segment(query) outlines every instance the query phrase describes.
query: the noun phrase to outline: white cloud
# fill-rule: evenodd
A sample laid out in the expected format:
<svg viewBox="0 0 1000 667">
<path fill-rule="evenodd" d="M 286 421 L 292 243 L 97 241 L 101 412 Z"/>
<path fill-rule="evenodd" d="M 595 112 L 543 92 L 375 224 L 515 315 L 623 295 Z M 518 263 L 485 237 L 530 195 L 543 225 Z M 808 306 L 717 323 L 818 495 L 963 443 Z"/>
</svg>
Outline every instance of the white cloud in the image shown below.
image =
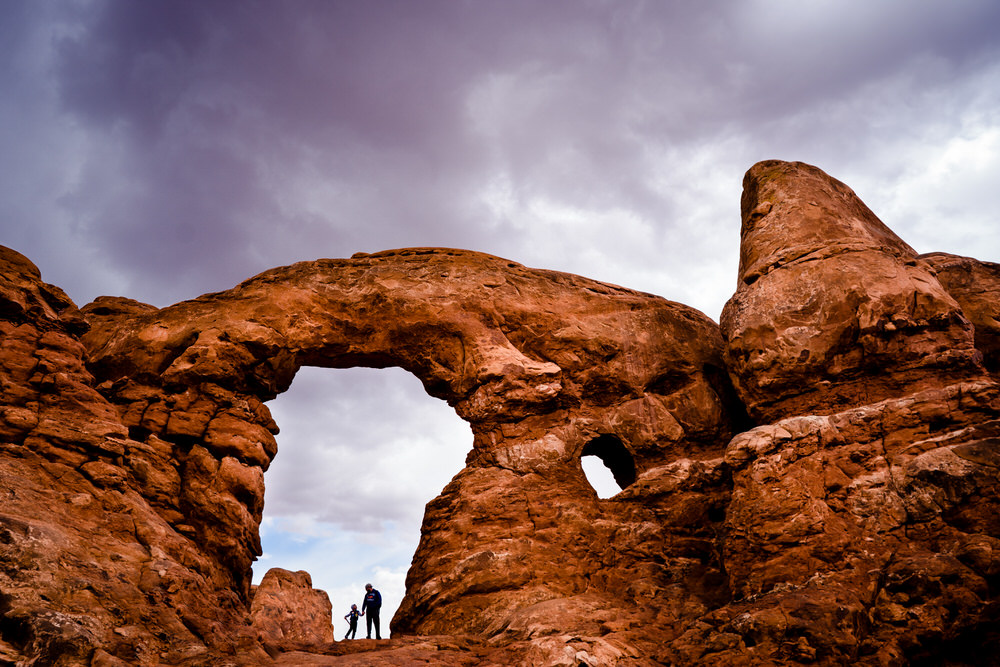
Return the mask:
<svg viewBox="0 0 1000 667">
<path fill-rule="evenodd" d="M 977 120 L 964 124 L 960 133 L 913 151 L 918 154 L 922 168 L 907 170 L 902 174 L 884 206 L 883 217 L 890 223 L 904 220 L 911 231 L 910 243 L 920 252 L 940 250 L 967 255 L 990 261 L 1000 261 L 1000 237 L 995 233 L 1000 226 L 1000 148 L 1000 115 L 991 122 Z"/>
</svg>

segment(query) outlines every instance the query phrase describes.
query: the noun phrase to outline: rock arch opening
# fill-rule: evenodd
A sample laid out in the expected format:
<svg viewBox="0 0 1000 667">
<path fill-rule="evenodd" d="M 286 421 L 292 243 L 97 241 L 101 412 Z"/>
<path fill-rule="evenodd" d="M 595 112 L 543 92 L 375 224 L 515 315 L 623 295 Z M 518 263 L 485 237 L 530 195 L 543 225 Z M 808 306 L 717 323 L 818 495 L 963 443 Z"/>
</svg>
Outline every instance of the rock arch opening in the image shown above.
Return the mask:
<svg viewBox="0 0 1000 667">
<path fill-rule="evenodd" d="M 605 433 L 589 441 L 584 447 L 581 453 L 581 464 L 587 477 L 588 481 L 601 498 L 607 498 L 630 486 L 636 480 L 636 469 L 633 456 L 618 437 Z"/>
<path fill-rule="evenodd" d="M 263 555 L 254 566 L 254 584 L 272 567 L 309 571 L 315 588 L 327 591 L 333 605 L 334 628 L 340 638 L 347 629 L 343 617 L 352 603 L 361 605 L 364 584 L 370 581 L 383 593 L 382 636 L 389 637 L 389 622 L 403 597 L 405 578 L 419 540 L 424 508 L 461 469 L 472 444 L 471 428 L 445 403 L 426 394 L 418 378 L 399 368 L 376 369 L 370 368 L 329 369 L 306 367 L 299 370 L 289 390 L 267 404 L 279 428 L 278 453 L 265 476 L 265 504 L 260 532 Z"/>
</svg>

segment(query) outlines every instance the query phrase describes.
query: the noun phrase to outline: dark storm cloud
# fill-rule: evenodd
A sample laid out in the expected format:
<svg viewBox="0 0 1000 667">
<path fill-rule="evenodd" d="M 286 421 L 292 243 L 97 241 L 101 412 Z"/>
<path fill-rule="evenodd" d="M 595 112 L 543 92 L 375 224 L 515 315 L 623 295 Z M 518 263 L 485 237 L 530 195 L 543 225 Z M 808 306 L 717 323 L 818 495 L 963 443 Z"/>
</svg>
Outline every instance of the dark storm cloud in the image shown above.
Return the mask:
<svg viewBox="0 0 1000 667">
<path fill-rule="evenodd" d="M 558 2 L 541 11 L 533 4 L 504 6 L 445 3 L 390 3 L 361 10 L 357 3 L 263 3 L 113 2 L 94 5 L 70 36 L 59 40 L 55 67 L 63 109 L 99 130 L 117 150 L 101 152 L 84 166 L 85 176 L 65 201 L 126 271 L 152 274 L 139 289 L 162 301 L 193 295 L 190 284 L 203 280 L 214 290 L 281 261 L 294 261 L 305 232 L 327 255 L 399 245 L 517 246 L 504 238 L 493 240 L 462 205 L 464 193 L 495 168 L 516 175 L 514 184 L 522 198 L 549 189 L 584 206 L 620 200 L 655 200 L 627 168 L 635 141 L 618 139 L 618 89 L 631 84 L 613 48 L 627 43 L 628 27 L 641 18 L 626 16 L 618 29 L 603 23 L 619 19 L 603 5 L 580 5 L 581 16 L 560 14 Z M 518 125 L 501 124 L 503 146 L 496 152 L 469 131 L 465 97 L 480 78 L 512 76 L 511 89 L 498 91 L 505 99 L 491 101 Z M 282 179 L 303 171 L 315 178 L 314 187 L 340 193 L 322 200 L 325 210 L 308 212 L 274 203 L 296 187 Z M 166 285 L 152 273 L 190 276 Z M 517 108 L 525 86 L 538 97 Z M 227 264 L 204 261 L 208 257 L 226 257 Z M 618 177 L 605 180 L 609 165 Z"/>
<path fill-rule="evenodd" d="M 822 161 L 831 171 L 858 161 L 858 150 L 884 129 L 865 123 L 863 95 L 877 96 L 880 82 L 905 76 L 903 96 L 943 86 L 997 55 L 988 27 L 1000 17 L 993 3 L 898 3 L 864 4 L 756 2 L 703 3 L 583 2 L 205 2 L 153 0 L 140 3 L 111 0 L 36 9 L 14 2 L 9 23 L 53 24 L 47 65 L 61 109 L 83 139 L 71 148 L 76 170 L 57 199 L 76 231 L 139 298 L 164 305 L 209 290 L 223 289 L 258 271 L 291 261 L 410 245 L 447 245 L 476 248 L 532 263 L 623 281 L 643 278 L 614 264 L 650 264 L 669 249 L 691 212 L 682 195 L 710 196 L 694 179 L 724 178 L 735 202 L 742 173 L 753 160 L 774 156 Z M 564 228 L 589 215 L 596 221 L 631 220 L 616 258 L 591 258 L 606 241 L 594 229 L 573 243 L 557 244 Z M 730 257 L 736 243 L 732 209 L 702 207 L 689 224 L 698 234 L 727 239 Z M 729 153 L 707 170 L 703 155 L 728 142 Z"/>
<path fill-rule="evenodd" d="M 86 164 L 86 176 L 66 200 L 94 235 L 94 243 L 108 249 L 127 271 L 151 273 L 140 289 L 160 301 L 193 295 L 184 280 L 165 286 L 151 274 L 170 270 L 217 289 L 275 264 L 301 259 L 301 245 L 330 254 L 382 249 L 378 243 L 475 245 L 475 236 L 452 202 L 467 181 L 476 152 L 463 144 L 461 94 L 486 43 L 457 25 L 461 16 L 442 12 L 451 4 L 265 3 L 111 2 L 94 4 L 71 33 L 57 41 L 55 68 L 63 110 L 86 123 L 117 150 L 102 152 Z M 309 195 L 286 207 L 303 181 L 311 188 L 336 195 L 320 199 L 324 211 L 303 210 Z M 113 202 L 100 200 L 112 187 L 107 180 L 119 183 Z M 226 257 L 226 265 L 205 260 Z"/>
<path fill-rule="evenodd" d="M 327 140 L 353 134 L 372 144 L 428 143 L 437 127 L 435 111 L 441 113 L 439 84 L 449 78 L 448 42 L 435 52 L 432 40 L 439 36 L 433 17 L 414 3 L 369 4 L 324 2 L 202 2 L 154 0 L 142 3 L 102 2 L 80 35 L 59 44 L 61 89 L 66 106 L 96 123 L 124 122 L 148 141 L 156 140 L 172 117 L 185 109 L 223 115 L 223 123 L 267 121 L 269 132 L 276 136 Z M 428 104 L 414 105 L 418 91 Z M 387 104 L 395 99 L 404 104 Z"/>
</svg>

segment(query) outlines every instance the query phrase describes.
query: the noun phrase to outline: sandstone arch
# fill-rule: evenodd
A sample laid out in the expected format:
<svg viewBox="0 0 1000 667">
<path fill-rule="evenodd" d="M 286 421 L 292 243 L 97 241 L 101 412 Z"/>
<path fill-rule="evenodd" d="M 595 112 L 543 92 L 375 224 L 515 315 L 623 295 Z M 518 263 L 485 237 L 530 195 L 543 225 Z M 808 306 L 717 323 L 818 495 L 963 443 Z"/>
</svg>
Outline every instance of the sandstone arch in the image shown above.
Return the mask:
<svg viewBox="0 0 1000 667">
<path fill-rule="evenodd" d="M 635 468 L 630 477 L 680 457 L 717 457 L 732 431 L 728 407 L 702 369 L 722 365 L 717 325 L 697 311 L 661 298 L 565 274 L 530 269 L 497 257 L 451 249 L 411 249 L 299 264 L 266 272 L 232 289 L 158 310 L 120 299 L 100 299 L 83 309 L 92 329 L 84 336 L 92 369 L 134 435 L 190 451 L 195 477 L 212 476 L 210 458 L 231 467 L 217 493 L 238 499 L 247 512 L 231 511 L 221 526 L 204 502 L 212 493 L 189 498 L 168 511 L 174 523 L 198 537 L 227 569 L 235 590 L 246 591 L 250 561 L 260 552 L 256 539 L 262 496 L 262 475 L 274 453 L 274 424 L 262 402 L 287 388 L 298 367 L 398 366 L 416 374 L 429 394 L 447 401 L 472 427 L 474 442 L 466 468 L 427 509 L 423 539 L 411 570 L 406 599 L 393 622 L 394 632 L 484 631 L 505 619 L 513 606 L 574 594 L 588 588 L 586 566 L 531 586 L 539 560 L 559 550 L 574 562 L 589 563 L 588 549 L 569 537 L 575 523 L 556 520 L 577 489 L 579 452 L 600 433 L 612 431 L 628 436 Z M 512 523 L 522 523 L 535 534 L 509 548 Z M 455 524 L 453 503 L 460 503 L 476 529 Z M 579 507 L 577 520 L 590 524 L 596 507 Z M 547 522 L 552 535 L 539 542 Z"/>
</svg>

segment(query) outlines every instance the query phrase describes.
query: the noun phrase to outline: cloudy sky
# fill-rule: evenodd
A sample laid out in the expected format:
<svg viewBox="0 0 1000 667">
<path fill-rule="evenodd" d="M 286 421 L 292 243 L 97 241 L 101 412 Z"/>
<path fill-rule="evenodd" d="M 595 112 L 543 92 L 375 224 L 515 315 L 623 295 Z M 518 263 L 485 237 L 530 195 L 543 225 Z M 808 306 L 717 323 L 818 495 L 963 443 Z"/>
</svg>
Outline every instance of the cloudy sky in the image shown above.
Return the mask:
<svg viewBox="0 0 1000 667">
<path fill-rule="evenodd" d="M 463 247 L 647 291 L 699 308 L 715 320 L 735 287 L 742 173 L 757 160 L 773 158 L 810 162 L 850 185 L 887 224 L 921 253 L 936 249 L 1000 262 L 1000 4 L 992 0 L 743 0 L 698 2 L 622 0 L 213 0 L 2 0 L 0 21 L 0 242 L 23 253 L 81 306 L 102 294 L 127 296 L 160 306 L 226 288 L 265 269 L 303 260 L 411 246 Z M 386 620 L 394 610 L 415 545 L 424 506 L 461 467 L 472 440 L 468 427 L 402 370 L 306 370 L 271 407 L 281 428 L 280 452 L 267 477 L 263 559 L 254 567 L 257 578 L 270 566 L 310 570 L 316 586 L 330 592 L 338 622 L 369 579 L 387 595 Z"/>
</svg>

